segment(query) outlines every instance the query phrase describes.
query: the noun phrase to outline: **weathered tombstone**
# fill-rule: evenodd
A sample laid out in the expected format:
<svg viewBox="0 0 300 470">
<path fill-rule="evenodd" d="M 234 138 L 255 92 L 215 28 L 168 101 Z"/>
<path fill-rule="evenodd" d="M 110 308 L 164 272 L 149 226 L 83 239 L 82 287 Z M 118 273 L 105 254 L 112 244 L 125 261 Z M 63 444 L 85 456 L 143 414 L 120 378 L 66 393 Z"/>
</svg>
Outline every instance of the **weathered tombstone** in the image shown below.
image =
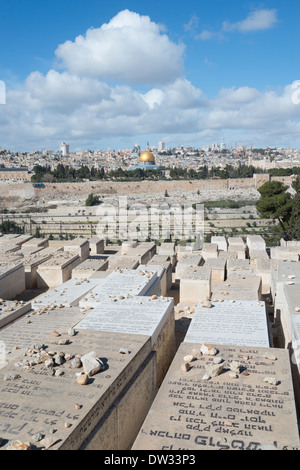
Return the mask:
<svg viewBox="0 0 300 470">
<path fill-rule="evenodd" d="M 175 333 L 174 304 L 173 299 L 145 297 L 137 297 L 123 298 L 123 295 L 115 298 L 110 302 L 103 300 L 88 313 L 83 320 L 76 325 L 77 329 L 107 332 L 125 333 L 132 335 L 145 335 L 151 337 L 151 344 L 157 355 L 157 381 L 159 386 L 175 353 Z"/>
<path fill-rule="evenodd" d="M 100 271 L 104 271 L 107 269 L 108 265 L 108 261 L 103 259 L 95 259 L 89 258 L 72 270 L 72 279 L 83 279 L 90 278 L 95 272 Z"/>
<path fill-rule="evenodd" d="M 21 365 L 25 356 L 19 356 L 15 365 L 11 363 L 0 369 L 0 379 L 1 401 L 0 410 L 1 420 L 0 424 L 1 450 L 13 448 L 21 444 L 21 448 L 64 450 L 96 449 L 101 450 L 126 450 L 130 448 L 150 407 L 156 393 L 155 354 L 152 350 L 150 338 L 143 336 L 93 331 L 81 331 L 74 335 L 69 343 L 63 346 L 57 341 L 61 338 L 49 337 L 45 338 L 40 352 L 49 357 L 45 362 L 37 363 L 36 357 L 25 357 L 31 365 L 25 368 Z M 83 367 L 76 368 L 74 359 L 65 358 L 78 355 L 77 359 L 89 355 L 100 369 L 96 374 L 92 370 L 85 376 Z M 70 338 L 66 333 L 60 337 Z"/>
<path fill-rule="evenodd" d="M 184 341 L 191 343 L 203 343 L 205 342 L 218 344 L 260 347 L 270 347 L 270 335 L 265 303 L 253 301 L 236 301 L 212 302 L 210 308 L 204 307 L 205 303 L 201 300 L 196 308 Z"/>
<path fill-rule="evenodd" d="M 218 245 L 218 249 L 219 251 L 223 251 L 227 252 L 228 248 L 228 243 L 225 236 L 212 236 L 211 239 L 211 243 L 216 244 Z"/>
<path fill-rule="evenodd" d="M 16 262 L 5 263 L 1 263 L 0 268 L 0 298 L 7 300 L 11 300 L 16 298 L 20 294 L 25 291 L 26 284 L 25 283 L 25 271 L 24 267 L 23 262 L 15 261 Z"/>
<path fill-rule="evenodd" d="M 51 289 L 44 293 L 39 296 L 32 301 L 32 306 L 33 310 L 38 310 L 43 307 L 52 306 L 60 306 L 62 307 L 79 305 L 79 301 L 91 290 L 97 286 L 101 281 L 96 279 L 71 279 L 63 284 L 56 288 Z"/>
<path fill-rule="evenodd" d="M 72 274 L 72 270 L 81 263 L 81 259 L 79 255 L 72 252 L 67 251 L 58 252 L 54 257 L 52 257 L 47 261 L 39 266 L 37 270 L 37 288 L 53 288 L 59 286 L 71 278 Z"/>
<path fill-rule="evenodd" d="M 211 267 L 203 265 L 205 266 L 201 266 L 189 267 L 185 269 L 181 277 L 180 284 L 180 303 L 193 304 L 197 304 L 201 298 L 210 298 L 211 294 Z"/>
<path fill-rule="evenodd" d="M 217 355 L 201 355 L 199 343 L 182 343 L 132 448 L 134 450 L 162 450 L 166 451 L 189 450 L 217 450 L 300 449 L 298 426 L 288 351 L 277 349 L 214 345 Z M 194 360 L 186 365 L 187 356 L 193 356 Z M 212 346 L 208 345 L 203 350 L 212 352 Z"/>
</svg>

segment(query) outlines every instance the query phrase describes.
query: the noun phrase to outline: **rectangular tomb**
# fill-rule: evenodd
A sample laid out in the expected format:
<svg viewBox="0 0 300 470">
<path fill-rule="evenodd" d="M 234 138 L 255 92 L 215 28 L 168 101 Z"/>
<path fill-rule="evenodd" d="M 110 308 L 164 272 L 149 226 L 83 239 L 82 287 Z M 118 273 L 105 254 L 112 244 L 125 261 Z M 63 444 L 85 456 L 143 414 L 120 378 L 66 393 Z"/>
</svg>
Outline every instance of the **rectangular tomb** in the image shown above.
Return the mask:
<svg viewBox="0 0 300 470">
<path fill-rule="evenodd" d="M 24 259 L 23 262 L 25 270 L 25 275 L 26 289 L 33 289 L 37 288 L 37 271 L 40 265 L 47 261 L 56 255 L 58 250 L 54 248 L 46 248 L 34 253 L 24 255 Z"/>
<path fill-rule="evenodd" d="M 76 329 L 109 332 L 126 333 L 132 335 L 145 335 L 151 337 L 151 343 L 153 348 L 157 354 L 157 363 L 158 385 L 160 384 L 173 357 L 175 352 L 175 330 L 174 307 L 173 299 L 161 298 L 153 299 L 150 297 L 131 297 L 133 298 L 118 299 L 112 302 L 103 301 L 86 315 L 85 318 L 76 325 Z"/>
<path fill-rule="evenodd" d="M 72 270 L 76 267 L 81 263 L 81 259 L 79 255 L 71 252 L 66 252 L 62 251 L 64 252 L 59 252 L 53 257 L 44 263 L 39 266 L 37 272 L 37 288 L 53 288 L 58 286 L 70 279 L 72 275 Z"/>
<path fill-rule="evenodd" d="M 60 373 L 51 375 L 50 370 L 43 362 L 27 369 L 10 364 L 0 370 L 0 392 L 1 396 L 0 415 L 0 430 L 2 441 L 1 451 L 8 449 L 10 444 L 16 440 L 30 444 L 32 450 L 46 449 L 51 445 L 50 450 L 78 450 L 82 449 L 113 450 L 125 450 L 130 448 L 151 405 L 156 392 L 155 355 L 152 350 L 149 337 L 114 333 L 80 330 L 71 340 L 69 344 L 62 346 L 58 344 L 58 338 L 44 338 L 44 352 L 62 352 L 66 354 L 83 356 L 92 352 L 102 361 L 103 369 L 94 375 L 90 376 L 86 385 L 79 385 L 76 374 L 80 374 L 84 368 L 75 369 L 70 366 L 71 360 L 63 360 L 61 365 L 53 367 Z M 5 376 L 14 373 L 19 375 L 18 380 L 6 381 Z M 42 434 L 42 440 L 35 440 L 34 435 Z M 22 361 L 25 357 L 21 356 L 18 360 Z"/>
<path fill-rule="evenodd" d="M 203 263 L 203 259 L 201 255 L 197 254 L 183 254 L 178 260 L 175 271 L 175 279 L 180 280 L 186 268 L 191 267 L 195 267 L 199 266 Z"/>
<path fill-rule="evenodd" d="M 158 255 L 156 255 L 148 262 L 147 266 L 148 266 L 152 267 L 156 265 L 161 266 L 160 270 L 158 266 L 158 274 L 160 278 L 161 290 L 161 295 L 166 296 L 168 295 L 168 293 L 172 286 L 172 265 L 170 261 L 166 259 L 167 257 L 162 256 Z"/>
<path fill-rule="evenodd" d="M 25 271 L 23 263 L 18 261 L 10 263 L 2 263 L 0 266 L 0 298 L 7 300 L 13 299 L 20 294 L 25 291 Z"/>
<path fill-rule="evenodd" d="M 87 239 L 76 238 L 71 241 L 67 242 L 64 246 L 64 250 L 65 252 L 69 252 L 77 254 L 80 258 L 82 263 L 85 260 L 89 257 L 90 253 L 90 249 L 89 242 Z"/>
<path fill-rule="evenodd" d="M 208 258 L 205 262 L 204 266 L 212 268 L 211 269 L 211 280 L 213 281 L 217 281 L 222 282 L 225 280 L 227 269 L 226 271 L 227 261 L 224 259 L 218 258 L 216 259 L 212 258 Z"/>
<path fill-rule="evenodd" d="M 105 244 L 104 240 L 97 237 L 94 237 L 89 239 L 89 248 L 90 256 L 96 256 L 100 254 L 104 253 L 105 245 Z"/>
<path fill-rule="evenodd" d="M 252 275 L 248 277 L 246 275 L 242 276 L 238 275 L 230 275 L 225 282 L 217 284 L 216 282 L 213 287 L 212 298 L 214 301 L 219 300 L 262 300 L 262 281 L 261 277 L 256 276 Z"/>
<path fill-rule="evenodd" d="M 85 279 L 89 278 L 98 271 L 104 271 L 107 269 L 108 265 L 108 261 L 103 259 L 95 259 L 89 258 L 72 270 L 72 279 Z"/>
<path fill-rule="evenodd" d="M 79 305 L 83 308 L 95 307 L 105 300 L 109 300 L 121 296 L 143 296 L 148 295 L 159 280 L 156 270 L 146 266 L 139 270 L 117 270 L 110 273 L 107 277 L 103 278 L 101 283 L 93 289 L 80 301 Z"/>
<path fill-rule="evenodd" d="M 182 343 L 133 446 L 132 450 L 162 450 L 166 451 L 187 450 L 223 450 L 300 449 L 296 411 L 288 350 L 216 345 L 217 356 L 199 355 L 200 343 Z M 214 360 L 220 358 L 223 367 L 220 374 L 208 380 L 204 380 L 213 367 Z M 187 355 L 194 355 L 197 359 L 190 363 L 190 371 L 183 371 L 182 366 Z M 234 379 L 234 371 L 237 366 L 234 361 L 240 364 L 239 371 Z M 272 378 L 276 380 L 277 386 L 270 383 Z"/>
<path fill-rule="evenodd" d="M 202 255 L 205 261 L 206 260 L 210 258 L 218 258 L 218 244 L 214 243 L 204 243 L 202 249 Z"/>
<path fill-rule="evenodd" d="M 38 297 L 32 301 L 32 306 L 33 310 L 39 310 L 44 307 L 49 306 L 57 306 L 59 305 L 63 307 L 70 306 L 74 306 L 79 305 L 79 301 L 91 290 L 97 286 L 101 281 L 96 279 L 71 279 L 58 287 L 49 290 Z"/>
<path fill-rule="evenodd" d="M 270 339 L 269 328 L 266 309 L 264 302 L 246 301 L 235 301 L 213 302 L 210 308 L 202 307 L 202 301 L 200 301 L 196 308 L 184 341 L 191 343 L 214 343 L 218 344 L 263 347 L 270 348 Z"/>
<path fill-rule="evenodd" d="M 210 298 L 211 294 L 211 266 L 205 266 L 199 267 L 200 266 L 190 267 L 186 268 L 182 275 L 180 282 L 180 303 L 185 304 L 197 304 L 201 298 Z"/>
<path fill-rule="evenodd" d="M 31 303 L 27 303 L 23 301 L 16 301 L 10 300 L 6 301 L 4 300 L 0 300 L 0 329 L 4 328 L 10 323 L 15 321 L 27 313 L 31 310 Z"/>
<path fill-rule="evenodd" d="M 212 236 L 211 239 L 211 243 L 216 244 L 218 245 L 218 249 L 219 251 L 223 251 L 227 252 L 228 248 L 228 243 L 225 236 Z"/>
</svg>

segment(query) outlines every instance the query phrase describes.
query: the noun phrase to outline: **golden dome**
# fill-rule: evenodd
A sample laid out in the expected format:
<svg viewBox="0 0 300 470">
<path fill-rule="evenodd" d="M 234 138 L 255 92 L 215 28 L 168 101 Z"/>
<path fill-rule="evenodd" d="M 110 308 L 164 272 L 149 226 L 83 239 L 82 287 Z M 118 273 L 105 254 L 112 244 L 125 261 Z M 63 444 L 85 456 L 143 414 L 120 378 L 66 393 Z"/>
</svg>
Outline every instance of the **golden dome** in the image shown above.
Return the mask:
<svg viewBox="0 0 300 470">
<path fill-rule="evenodd" d="M 142 162 L 155 162 L 155 158 L 153 154 L 149 151 L 145 151 L 141 153 L 139 160 Z"/>
</svg>

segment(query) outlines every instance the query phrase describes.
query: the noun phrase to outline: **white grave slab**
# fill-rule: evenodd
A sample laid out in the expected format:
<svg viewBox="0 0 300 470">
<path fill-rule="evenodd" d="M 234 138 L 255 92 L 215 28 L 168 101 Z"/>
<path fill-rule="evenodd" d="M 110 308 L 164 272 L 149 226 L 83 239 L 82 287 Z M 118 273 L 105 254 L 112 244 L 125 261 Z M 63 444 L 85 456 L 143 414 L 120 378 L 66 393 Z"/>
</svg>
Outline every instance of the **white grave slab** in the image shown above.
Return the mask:
<svg viewBox="0 0 300 470">
<path fill-rule="evenodd" d="M 265 251 L 266 249 L 266 245 L 265 241 L 262 236 L 258 235 L 248 235 L 246 241 L 249 251 L 253 251 L 251 250 L 258 251 Z"/>
<path fill-rule="evenodd" d="M 122 333 L 141 335 L 146 335 L 151 337 L 152 345 L 156 342 L 157 338 L 170 315 L 173 311 L 174 305 L 173 299 L 162 298 L 154 299 L 150 297 L 130 297 L 132 298 L 119 299 L 111 302 L 103 301 L 92 310 L 76 325 L 76 329 Z"/>
<path fill-rule="evenodd" d="M 211 243 L 216 244 L 218 245 L 218 249 L 219 251 L 223 251 L 227 252 L 228 248 L 228 243 L 225 236 L 212 236 L 211 239 Z"/>
<path fill-rule="evenodd" d="M 266 310 L 264 302 L 248 301 L 238 301 L 232 302 L 228 301 L 212 303 L 212 308 L 208 308 L 202 307 L 202 300 L 197 306 L 187 333 L 184 341 L 191 343 L 195 342 L 204 343 L 256 347 L 270 347 L 269 329 Z"/>
<path fill-rule="evenodd" d="M 158 280 L 157 271 L 144 266 L 141 270 L 117 270 L 111 273 L 105 278 L 82 299 L 79 303 L 80 307 L 85 308 L 91 307 L 95 308 L 105 300 L 109 300 L 114 297 L 123 296 L 147 296 Z"/>
<path fill-rule="evenodd" d="M 63 307 L 68 306 L 75 306 L 79 304 L 79 300 L 87 294 L 91 290 L 97 286 L 101 281 L 96 279 L 71 279 L 60 286 L 56 288 L 50 290 L 40 296 L 32 301 L 32 308 L 37 311 L 43 307 L 51 305 L 53 306 L 62 305 Z"/>
</svg>

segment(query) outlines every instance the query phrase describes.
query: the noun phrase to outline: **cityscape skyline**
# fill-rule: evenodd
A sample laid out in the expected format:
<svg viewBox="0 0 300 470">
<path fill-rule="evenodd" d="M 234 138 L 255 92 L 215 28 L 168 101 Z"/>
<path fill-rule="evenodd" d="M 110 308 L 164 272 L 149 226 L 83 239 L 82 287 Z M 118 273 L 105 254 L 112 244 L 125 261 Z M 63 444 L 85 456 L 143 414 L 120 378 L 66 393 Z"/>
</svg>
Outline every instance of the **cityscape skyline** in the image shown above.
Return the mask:
<svg viewBox="0 0 300 470">
<path fill-rule="evenodd" d="M 290 7 L 280 0 L 244 4 L 234 1 L 229 4 L 216 0 L 207 5 L 199 5 L 195 0 L 183 5 L 166 0 L 163 4 L 156 2 L 117 1 L 101 6 L 93 0 L 83 3 L 79 0 L 60 2 L 26 2 L 19 0 L 17 6 L 4 1 L 0 39 L 5 46 L 1 51 L 0 79 L 6 86 L 5 104 L 0 104 L 0 143 L 2 147 L 30 152 L 39 148 L 57 148 L 65 140 L 75 152 L 91 148 L 131 148 L 135 142 L 157 142 L 163 140 L 168 148 L 186 144 L 198 148 L 212 143 L 225 141 L 227 147 L 245 145 L 300 148 L 300 81 L 299 62 L 295 60 L 297 43 L 299 36 L 297 21 L 299 6 Z M 47 16 L 47 31 L 43 20 Z"/>
</svg>

